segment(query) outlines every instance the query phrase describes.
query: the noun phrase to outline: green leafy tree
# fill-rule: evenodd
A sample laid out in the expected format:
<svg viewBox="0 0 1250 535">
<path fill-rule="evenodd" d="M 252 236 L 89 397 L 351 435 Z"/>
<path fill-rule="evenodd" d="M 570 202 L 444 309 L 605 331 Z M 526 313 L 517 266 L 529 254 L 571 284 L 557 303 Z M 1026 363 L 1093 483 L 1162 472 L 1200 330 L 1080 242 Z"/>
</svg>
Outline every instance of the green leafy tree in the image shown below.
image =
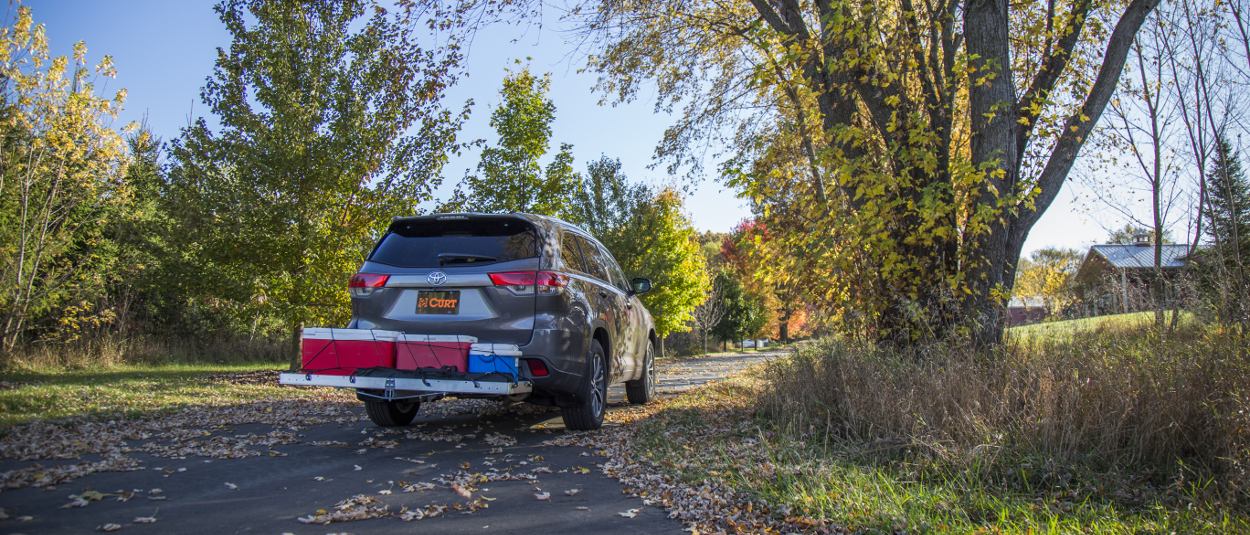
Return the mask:
<svg viewBox="0 0 1250 535">
<path fill-rule="evenodd" d="M 1037 296 L 1042 298 L 1048 312 L 1053 315 L 1061 312 L 1063 308 L 1075 301 L 1074 284 L 1075 276 L 1084 258 L 1082 252 L 1074 249 L 1058 248 L 1043 248 L 1033 252 L 1030 257 L 1020 261 L 1015 290 L 1017 296 L 1028 297 Z"/>
<path fill-rule="evenodd" d="M 70 335 L 84 326 L 95 326 L 111 321 L 110 311 L 98 309 L 97 302 L 116 258 L 116 246 L 105 233 L 109 216 L 124 212 L 132 193 L 122 178 L 131 159 L 123 137 L 108 125 L 118 114 L 127 92 L 123 89 L 112 95 L 99 95 L 94 80 L 115 75 L 111 57 L 105 56 L 93 70 L 87 63 L 85 43 L 74 44 L 72 57 L 50 55 L 43 25 L 35 25 L 29 6 L 17 6 L 0 30 L 0 259 L 0 348 L 8 354 L 31 335 Z"/>
<path fill-rule="evenodd" d="M 619 262 L 629 277 L 647 277 L 653 281 L 654 290 L 639 296 L 654 318 L 658 335 L 663 337 L 672 332 L 689 332 L 693 311 L 704 299 L 709 288 L 709 280 L 704 259 L 698 247 L 697 238 L 698 234 L 684 212 L 682 198 L 674 189 L 664 189 L 652 196 L 649 201 L 637 204 L 626 223 L 597 236 Z"/>
<path fill-rule="evenodd" d="M 1207 170 L 1208 182 L 1208 207 L 1210 224 L 1206 229 L 1209 242 L 1220 247 L 1224 255 L 1233 259 L 1243 259 L 1250 253 L 1250 185 L 1241 167 L 1239 155 L 1227 140 L 1221 137 L 1217 142 L 1217 151 L 1211 169 Z"/>
<path fill-rule="evenodd" d="M 125 206 L 111 214 L 106 232 L 108 239 L 116 246 L 117 256 L 115 264 L 107 279 L 108 288 L 103 306 L 113 311 L 115 329 L 125 335 L 133 334 L 145 328 L 144 321 L 161 315 L 148 307 L 167 295 L 169 290 L 161 276 L 164 262 L 170 252 L 164 245 L 166 236 L 171 232 L 169 215 L 165 212 L 162 197 L 165 181 L 161 160 L 163 149 L 161 139 L 154 138 L 146 120 L 125 138 L 133 161 L 127 168 L 123 181 L 129 189 L 130 196 Z"/>
<path fill-rule="evenodd" d="M 759 297 L 753 294 L 728 270 L 721 270 L 717 275 L 716 284 L 721 287 L 721 298 L 725 304 L 725 313 L 716 326 L 712 328 L 712 334 L 722 341 L 739 341 L 755 335 L 767 326 L 766 311 Z"/>
<path fill-rule="evenodd" d="M 638 206 L 651 198 L 651 194 L 645 185 L 630 183 L 621 171 L 621 164 L 619 160 L 602 156 L 599 160 L 588 162 L 587 172 L 576 188 L 568 210 L 567 219 L 596 236 L 603 236 L 613 229 L 624 227 Z"/>
<path fill-rule="evenodd" d="M 538 78 L 525 68 L 518 72 L 507 74 L 500 92 L 501 104 L 491 115 L 490 125 L 495 128 L 499 138 L 499 145 L 483 149 L 476 174 L 466 175 L 452 199 L 440 207 L 440 211 L 469 211 L 499 213 L 521 212 L 563 217 L 569 206 L 569 199 L 580 179 L 573 170 L 572 146 L 566 143 L 544 169 L 540 161 L 549 150 L 549 142 L 556 109 L 554 103 L 546 96 L 550 88 L 550 74 Z"/>
<path fill-rule="evenodd" d="M 392 15 L 370 0 L 310 3 L 293 0 L 224 0 L 214 8 L 233 37 L 229 50 L 220 50 L 214 72 L 202 90 L 202 99 L 221 123 L 214 132 L 202 118 L 187 128 L 172 145 L 170 203 L 181 218 L 175 246 L 193 258 L 184 277 L 197 285 L 187 290 L 200 299 L 272 314 L 283 319 L 290 333 L 293 358 L 297 358 L 300 328 L 306 324 L 331 324 L 345 320 L 348 313 L 346 283 L 392 215 L 417 212 L 417 204 L 430 198 L 464 115 L 441 108 L 440 100 L 446 87 L 455 82 L 459 57 L 453 49 L 424 49 L 415 41 L 405 9 Z"/>
<path fill-rule="evenodd" d="M 1211 246 L 1206 253 L 1211 258 L 1199 263 L 1199 290 L 1218 318 L 1227 324 L 1239 324 L 1243 335 L 1250 330 L 1250 295 L 1247 295 L 1245 266 L 1250 255 L 1250 185 L 1240 164 L 1240 155 L 1223 136 L 1217 138 L 1216 151 L 1211 166 L 1207 169 L 1206 210 L 1209 223 L 1205 229 L 1206 239 Z"/>
</svg>

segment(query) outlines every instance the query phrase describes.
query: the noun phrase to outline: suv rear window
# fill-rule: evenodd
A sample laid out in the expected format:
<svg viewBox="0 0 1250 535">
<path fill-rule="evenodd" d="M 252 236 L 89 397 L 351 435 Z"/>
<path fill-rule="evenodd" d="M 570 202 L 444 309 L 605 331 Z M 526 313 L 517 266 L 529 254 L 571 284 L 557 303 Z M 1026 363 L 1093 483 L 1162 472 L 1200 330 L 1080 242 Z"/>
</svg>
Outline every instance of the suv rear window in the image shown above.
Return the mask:
<svg viewBox="0 0 1250 535">
<path fill-rule="evenodd" d="M 476 217 L 467 219 L 431 219 L 401 220 L 393 223 L 370 257 L 370 261 L 398 267 L 418 268 L 484 264 L 539 257 L 537 233 L 532 224 L 524 220 L 510 217 L 483 218 Z"/>
</svg>

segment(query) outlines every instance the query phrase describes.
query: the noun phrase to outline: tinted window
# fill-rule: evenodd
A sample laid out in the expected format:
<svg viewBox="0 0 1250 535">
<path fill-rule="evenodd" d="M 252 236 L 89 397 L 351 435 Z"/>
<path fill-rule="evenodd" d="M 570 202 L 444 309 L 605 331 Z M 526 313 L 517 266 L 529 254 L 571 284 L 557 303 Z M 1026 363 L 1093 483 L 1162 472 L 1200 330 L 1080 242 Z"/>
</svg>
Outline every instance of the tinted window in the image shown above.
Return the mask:
<svg viewBox="0 0 1250 535">
<path fill-rule="evenodd" d="M 605 282 L 610 283 L 611 279 L 608 273 L 607 262 L 601 257 L 599 249 L 592 243 L 579 236 L 575 237 L 584 255 L 587 268 L 589 274 Z"/>
<path fill-rule="evenodd" d="M 537 233 L 529 222 L 513 218 L 474 218 L 459 220 L 416 219 L 395 221 L 371 256 L 370 261 L 400 267 L 432 267 L 481 264 L 539 257 Z"/>
<path fill-rule="evenodd" d="M 604 257 L 609 263 L 609 269 L 613 285 L 625 292 L 629 292 L 630 286 L 623 272 L 612 256 L 604 249 L 602 253 Z"/>
<path fill-rule="evenodd" d="M 574 234 L 567 232 L 562 232 L 561 255 L 562 261 L 566 269 L 580 273 L 586 273 L 583 258 L 581 254 Z"/>
</svg>

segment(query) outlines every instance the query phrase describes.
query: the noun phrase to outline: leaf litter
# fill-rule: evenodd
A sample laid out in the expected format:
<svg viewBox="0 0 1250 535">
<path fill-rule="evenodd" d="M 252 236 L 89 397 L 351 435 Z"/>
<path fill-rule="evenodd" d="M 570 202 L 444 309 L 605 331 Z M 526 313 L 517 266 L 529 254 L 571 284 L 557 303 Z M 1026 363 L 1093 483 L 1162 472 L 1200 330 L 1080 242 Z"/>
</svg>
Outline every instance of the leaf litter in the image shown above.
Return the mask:
<svg viewBox="0 0 1250 535">
<path fill-rule="evenodd" d="M 256 448 L 300 443 L 298 432 L 310 426 L 331 423 L 350 425 L 365 419 L 352 395 L 323 389 L 301 389 L 297 398 L 266 398 L 253 403 L 192 407 L 164 416 L 103 421 L 80 418 L 57 422 L 37 421 L 11 428 L 0 440 L 0 458 L 25 460 L 70 459 L 89 453 L 100 453 L 105 460 L 47 468 L 37 465 L 0 474 L 0 488 L 51 486 L 97 472 L 143 470 L 138 461 L 125 455 L 141 451 L 155 456 L 179 459 L 194 456 L 227 459 L 262 455 Z M 677 480 L 629 447 L 638 423 L 667 405 L 663 402 L 613 412 L 608 418 L 618 425 L 593 432 L 570 432 L 543 442 L 541 446 L 589 447 L 607 460 L 598 467 L 627 486 L 625 493 L 642 498 L 645 504 L 668 508 L 669 516 L 704 531 L 805 531 L 811 524 L 779 522 L 767 514 L 767 507 L 754 507 L 724 484 L 708 480 L 695 487 Z M 317 524 L 393 516 L 409 521 L 439 516 L 454 510 L 466 515 L 488 507 L 486 496 L 465 503 L 404 507 L 394 514 L 374 496 L 357 495 L 336 504 L 333 511 L 319 510 L 298 520 Z M 492 401 L 451 399 L 423 405 L 423 413 L 431 416 L 475 413 L 484 416 L 508 412 L 549 412 L 549 408 L 525 405 L 506 407 Z M 455 433 L 446 428 L 425 431 L 426 423 L 404 430 L 379 430 L 358 445 L 390 450 L 399 442 L 385 435 L 402 434 L 404 439 L 456 443 L 477 435 Z M 461 472 L 434 479 L 449 488 L 470 492 L 469 497 L 456 490 L 461 498 L 471 498 L 474 483 L 493 481 L 537 481 L 535 474 L 491 468 L 489 472 Z M 271 424 L 275 429 L 267 434 L 215 435 L 240 424 Z M 516 445 L 516 438 L 492 432 L 482 439 L 497 455 L 503 447 Z M 404 492 L 433 490 L 432 483 L 400 483 Z M 317 441 L 308 445 L 348 447 L 344 441 Z M 588 474 L 590 469 L 578 466 L 560 473 Z M 71 503 L 94 501 L 76 495 Z M 147 498 L 163 499 L 156 488 Z M 537 473 L 552 473 L 549 467 L 538 467 Z M 424 461 L 396 457 L 401 460 L 420 464 Z M 98 527 L 119 529 L 115 523 Z M 463 482 L 452 488 L 452 480 Z M 574 496 L 580 489 L 565 492 Z"/>
</svg>

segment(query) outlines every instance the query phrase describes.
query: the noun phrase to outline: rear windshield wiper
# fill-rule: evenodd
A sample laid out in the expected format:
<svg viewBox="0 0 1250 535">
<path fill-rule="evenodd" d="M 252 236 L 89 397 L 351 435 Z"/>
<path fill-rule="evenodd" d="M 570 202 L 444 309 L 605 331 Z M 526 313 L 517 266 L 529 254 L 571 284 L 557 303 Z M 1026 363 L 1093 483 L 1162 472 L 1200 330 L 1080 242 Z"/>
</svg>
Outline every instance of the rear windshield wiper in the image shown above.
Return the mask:
<svg viewBox="0 0 1250 535">
<path fill-rule="evenodd" d="M 494 257 L 480 255 L 460 253 L 442 253 L 437 255 L 440 265 L 460 263 L 468 263 L 491 262 L 498 260 Z"/>
</svg>

